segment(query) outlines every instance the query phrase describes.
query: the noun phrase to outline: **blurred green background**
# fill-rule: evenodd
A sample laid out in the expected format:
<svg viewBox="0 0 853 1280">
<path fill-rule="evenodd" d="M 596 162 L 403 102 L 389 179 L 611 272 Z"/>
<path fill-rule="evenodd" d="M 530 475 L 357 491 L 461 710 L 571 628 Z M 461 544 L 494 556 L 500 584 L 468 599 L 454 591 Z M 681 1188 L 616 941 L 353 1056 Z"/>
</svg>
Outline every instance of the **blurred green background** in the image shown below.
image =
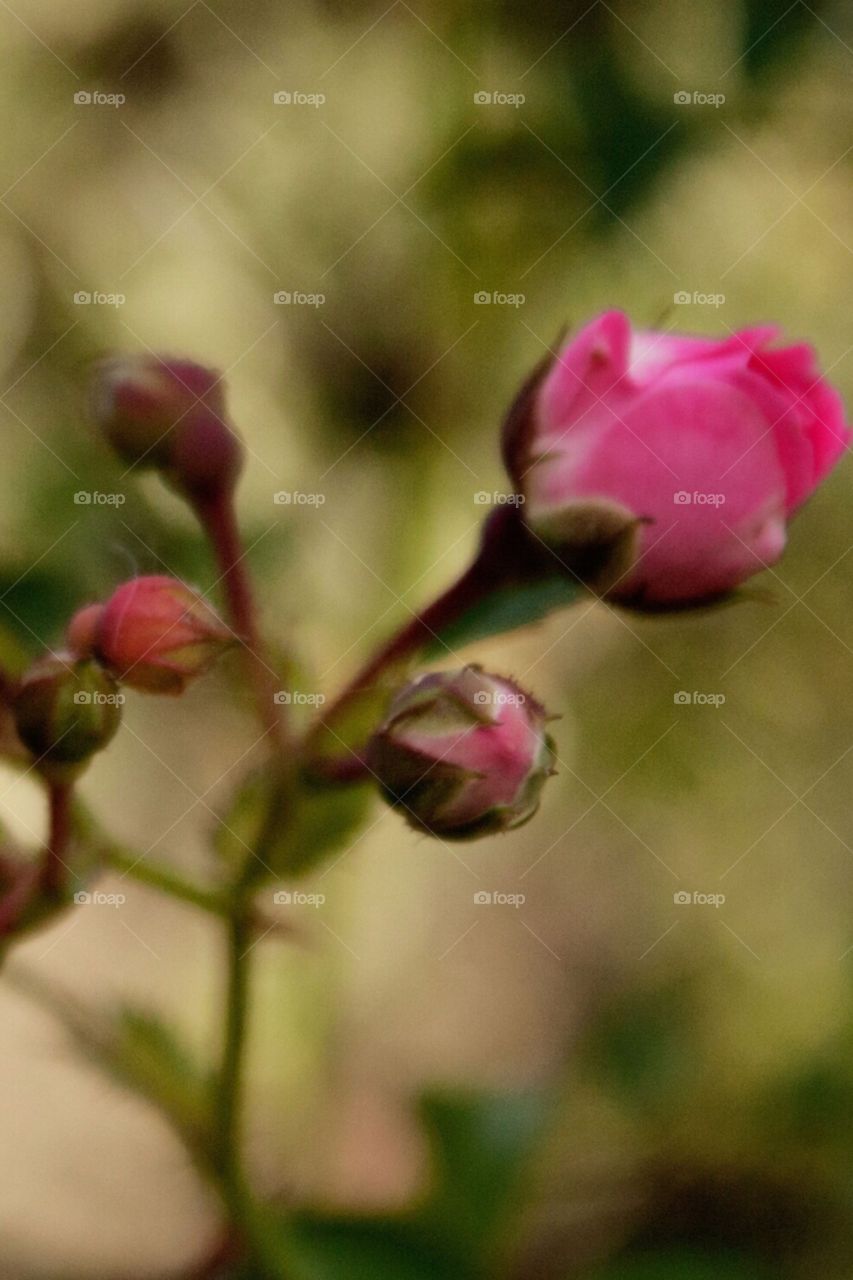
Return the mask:
<svg viewBox="0 0 853 1280">
<path fill-rule="evenodd" d="M 191 519 L 154 479 L 126 475 L 86 425 L 86 366 L 107 349 L 180 353 L 226 369 L 233 411 L 251 453 L 239 501 L 271 639 L 295 655 L 297 688 L 330 695 L 381 637 L 464 566 L 484 512 L 475 495 L 504 490 L 496 433 L 506 402 L 561 330 L 617 305 L 639 324 L 720 335 L 767 320 L 810 342 L 850 403 L 852 17 L 840 2 L 504 2 L 181 0 L 16 0 L 0 6 L 5 144 L 0 159 L 0 412 L 3 434 L 0 594 L 6 651 L 57 645 L 69 612 L 135 572 L 175 572 L 207 589 L 216 578 Z M 556 712 L 560 768 L 536 821 L 515 835 L 450 850 L 418 838 L 376 803 L 362 838 L 311 878 L 324 906 L 291 908 L 298 943 L 260 942 L 252 1050 L 251 1159 L 261 1185 L 294 1203 L 346 1215 L 394 1214 L 425 1196 L 433 1167 L 415 1099 L 434 1086 L 504 1098 L 494 1120 L 513 1160 L 514 1097 L 543 1099 L 543 1130 L 501 1215 L 497 1272 L 522 1280 L 848 1280 L 853 1229 L 853 887 L 850 471 L 845 463 L 792 528 L 787 557 L 742 604 L 696 615 L 647 618 L 584 603 L 536 628 L 465 653 L 528 686 Z M 2 992 L 0 1243 L 4 1278 L 188 1275 L 217 1221 L 183 1153 L 158 1119 L 76 1057 L 55 1020 L 8 985 Z M 85 796 L 116 834 L 201 876 L 213 867 L 206 838 L 251 755 L 255 733 L 227 667 L 178 702 L 132 697 L 121 736 L 85 779 Z M 25 943 L 13 963 L 98 1007 L 132 999 L 175 1020 L 200 1056 L 215 1044 L 220 942 L 203 918 L 113 876 L 125 905 L 79 910 Z M 0 816 L 19 839 L 36 842 L 43 819 L 37 787 L 3 771 Z M 521 907 L 475 904 L 480 891 L 525 895 Z M 348 1245 L 331 1240 L 328 1276 L 342 1280 Z M 724 695 L 722 705 L 675 702 L 679 690 Z M 121 495 L 123 503 L 74 502 L 79 491 Z M 726 896 L 722 905 L 677 902 L 677 893 Z M 276 492 L 322 497 L 277 505 Z M 404 1275 L 376 1264 L 351 1275 Z"/>
</svg>

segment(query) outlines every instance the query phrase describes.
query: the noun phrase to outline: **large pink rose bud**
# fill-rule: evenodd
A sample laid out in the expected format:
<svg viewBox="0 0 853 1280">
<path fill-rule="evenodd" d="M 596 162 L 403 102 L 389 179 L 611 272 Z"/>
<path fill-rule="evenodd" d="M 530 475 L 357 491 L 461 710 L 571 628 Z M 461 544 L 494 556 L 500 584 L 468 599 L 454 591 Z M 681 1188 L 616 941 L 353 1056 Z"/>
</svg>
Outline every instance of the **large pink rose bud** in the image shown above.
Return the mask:
<svg viewBox="0 0 853 1280">
<path fill-rule="evenodd" d="M 542 707 L 508 680 L 488 675 L 475 666 L 460 670 L 425 675 L 409 683 L 394 699 L 386 719 L 369 744 L 367 761 L 380 783 L 384 797 L 392 805 L 399 808 L 412 828 L 447 839 L 466 839 L 516 828 L 535 815 L 543 782 L 553 770 L 554 748 L 545 730 L 546 716 Z"/>
<path fill-rule="evenodd" d="M 205 672 L 226 646 L 233 642 L 233 637 L 219 617 L 195 591 L 177 580 L 164 576 L 146 576 L 133 579 L 119 587 L 103 607 L 97 618 L 94 645 L 96 656 L 120 681 L 134 688 L 153 693 L 180 694 L 191 680 Z"/>
<path fill-rule="evenodd" d="M 95 366 L 92 396 L 93 416 L 103 433 L 127 465 L 157 467 L 180 492 L 194 500 L 205 500 L 232 491 L 242 466 L 243 448 L 228 420 L 222 378 L 217 372 L 189 361 L 143 355 L 111 357 Z"/>
<path fill-rule="evenodd" d="M 510 414 L 504 438 L 505 458 L 518 493 L 524 498 L 522 515 L 529 529 L 558 553 L 580 542 L 601 524 L 636 528 L 636 549 L 611 594 L 630 603 L 656 605 L 693 603 L 725 593 L 780 557 L 786 542 L 787 522 L 839 460 L 851 437 L 840 396 L 821 376 L 810 345 L 772 346 L 779 333 L 774 327 L 748 329 L 721 340 L 633 330 L 625 314 L 613 310 L 590 323 L 530 380 Z"/>
</svg>

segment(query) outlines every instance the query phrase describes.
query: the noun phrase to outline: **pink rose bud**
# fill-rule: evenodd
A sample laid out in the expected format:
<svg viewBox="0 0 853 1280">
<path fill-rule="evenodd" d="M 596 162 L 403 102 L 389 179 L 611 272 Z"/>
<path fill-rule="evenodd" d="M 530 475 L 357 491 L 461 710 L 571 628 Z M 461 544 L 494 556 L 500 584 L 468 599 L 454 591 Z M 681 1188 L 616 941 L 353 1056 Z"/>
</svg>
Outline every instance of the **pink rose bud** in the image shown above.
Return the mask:
<svg viewBox="0 0 853 1280">
<path fill-rule="evenodd" d="M 167 576 L 146 576 L 133 579 L 118 588 L 103 607 L 97 626 L 95 648 L 98 658 L 118 679 L 134 688 L 155 693 L 180 694 L 191 680 L 205 671 L 233 638 L 223 622 L 198 594 L 181 582 Z"/>
<path fill-rule="evenodd" d="M 545 730 L 546 716 L 542 707 L 512 683 L 471 666 L 457 671 L 424 675 L 405 686 L 392 703 L 386 720 L 369 744 L 367 761 L 380 783 L 385 800 L 400 809 L 412 828 L 448 839 L 467 839 L 516 828 L 535 815 L 543 782 L 553 772 L 554 748 Z"/>
<path fill-rule="evenodd" d="M 92 404 L 95 421 L 122 459 L 130 465 L 158 467 L 179 491 L 196 500 L 214 497 L 233 488 L 242 466 L 243 450 L 239 440 L 228 421 L 222 379 L 217 372 L 187 361 L 141 355 L 110 358 L 95 366 Z"/>
<path fill-rule="evenodd" d="M 41 770 L 68 779 L 81 772 L 91 755 L 105 747 L 115 734 L 120 722 L 122 697 L 113 678 L 94 661 L 74 659 L 71 655 L 57 655 L 39 659 L 23 676 L 14 695 L 13 712 L 19 738 L 39 762 Z"/>
<path fill-rule="evenodd" d="M 95 603 L 83 607 L 74 614 L 66 629 L 66 641 L 69 649 L 75 657 L 80 658 L 92 656 L 94 652 L 97 638 L 97 632 L 103 610 L 103 605 Z"/>
<path fill-rule="evenodd" d="M 529 381 L 510 414 L 504 438 L 505 458 L 518 493 L 524 497 L 523 518 L 529 529 L 558 552 L 579 542 L 599 524 L 634 523 L 637 547 L 611 595 L 635 604 L 686 604 L 726 593 L 780 557 L 785 546 L 787 522 L 836 464 L 851 438 L 840 396 L 820 375 L 813 349 L 806 344 L 773 347 L 779 331 L 771 326 L 748 329 L 721 340 L 633 330 L 625 314 L 613 310 L 590 323 Z"/>
</svg>

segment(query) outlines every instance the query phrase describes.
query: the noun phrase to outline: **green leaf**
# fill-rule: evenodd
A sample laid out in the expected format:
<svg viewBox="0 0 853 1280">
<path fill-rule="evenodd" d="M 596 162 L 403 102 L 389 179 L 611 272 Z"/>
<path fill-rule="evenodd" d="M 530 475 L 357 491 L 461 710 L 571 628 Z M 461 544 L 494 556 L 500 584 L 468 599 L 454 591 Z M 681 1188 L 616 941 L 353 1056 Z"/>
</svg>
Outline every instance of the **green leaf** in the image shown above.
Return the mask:
<svg viewBox="0 0 853 1280">
<path fill-rule="evenodd" d="M 295 811 L 283 819 L 280 831 L 260 847 L 269 806 L 275 802 L 274 792 L 275 780 L 271 780 L 264 769 L 249 775 L 237 793 L 214 836 L 214 845 L 219 855 L 234 868 L 255 855 L 261 858 L 269 875 L 287 877 L 304 875 L 343 844 L 363 820 L 372 794 L 369 786 L 339 786 L 303 780 L 295 800 Z"/>
<path fill-rule="evenodd" d="M 222 813 L 213 833 L 213 848 L 232 873 L 236 873 L 257 846 L 263 825 L 266 807 L 270 802 L 270 780 L 265 769 L 257 769 L 248 774 L 241 783 Z"/>
<path fill-rule="evenodd" d="M 504 1234 L 525 1165 L 541 1133 L 548 1102 L 543 1093 L 489 1095 L 443 1092 L 424 1095 L 419 1108 L 433 1152 L 433 1190 L 413 1212 L 395 1217 L 345 1217 L 306 1212 L 280 1218 L 276 1235 L 290 1280 L 482 1280 L 494 1277 L 493 1255 Z"/>
<path fill-rule="evenodd" d="M 347 786 L 343 787 L 305 782 L 300 797 L 295 828 L 276 870 L 283 875 L 303 875 L 325 858 L 340 849 L 362 824 L 373 796 L 373 789 L 370 785 Z"/>
<path fill-rule="evenodd" d="M 567 577 L 554 575 L 496 591 L 453 622 L 425 646 L 423 657 L 429 660 L 448 656 L 448 650 L 456 651 L 474 642 L 517 629 L 541 620 L 554 611 L 565 607 L 577 600 L 582 591 L 579 584 Z"/>
<path fill-rule="evenodd" d="M 418 1217 L 446 1239 L 454 1241 L 465 1257 L 477 1260 L 498 1240 L 516 1195 L 525 1167 L 540 1136 L 549 1102 L 543 1093 L 527 1092 L 501 1095 L 434 1093 L 423 1096 L 421 1111 L 432 1147 L 434 1167 L 434 1189 Z"/>
<path fill-rule="evenodd" d="M 14 972 L 6 980 L 58 1020 L 82 1054 L 116 1082 L 145 1097 L 165 1114 L 193 1151 L 199 1151 L 209 1128 L 210 1079 L 179 1040 L 178 1034 L 155 1013 L 146 1009 L 122 1006 L 112 1016 L 92 1010 L 69 990 L 59 989 L 32 973 Z"/>
<path fill-rule="evenodd" d="M 158 1104 L 185 1134 L 204 1134 L 209 1122 L 209 1078 L 179 1039 L 176 1031 L 151 1011 L 127 1006 L 119 1011 L 111 1055 L 111 1070 L 114 1075 Z"/>
</svg>

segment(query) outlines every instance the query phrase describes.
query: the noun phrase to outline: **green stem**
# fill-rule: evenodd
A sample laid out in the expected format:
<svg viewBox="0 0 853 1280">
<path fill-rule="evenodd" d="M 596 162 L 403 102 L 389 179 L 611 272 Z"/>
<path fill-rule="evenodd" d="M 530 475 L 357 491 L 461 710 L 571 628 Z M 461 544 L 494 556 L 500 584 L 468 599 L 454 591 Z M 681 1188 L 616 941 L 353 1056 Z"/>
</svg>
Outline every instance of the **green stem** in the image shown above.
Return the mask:
<svg viewBox="0 0 853 1280">
<path fill-rule="evenodd" d="M 240 1146 L 244 1077 L 244 1051 L 248 1018 L 249 972 L 248 960 L 251 931 L 241 894 L 227 925 L 227 971 L 224 1033 L 216 1103 L 214 1149 L 216 1162 L 230 1197 L 236 1197 L 238 1206 L 242 1204 L 243 1190 L 241 1167 Z"/>
<path fill-rule="evenodd" d="M 217 1094 L 215 1098 L 213 1164 L 217 1183 L 231 1221 L 246 1243 L 260 1280 L 281 1280 L 284 1275 L 281 1243 L 276 1239 L 275 1222 L 255 1200 L 244 1172 L 242 1154 L 242 1126 L 245 1086 L 245 1054 L 250 1006 L 249 996 L 252 929 L 250 915 L 246 909 L 246 892 L 238 888 L 235 892 L 234 910 L 227 927 L 227 976 L 225 1006 L 225 1022 Z"/>
<path fill-rule="evenodd" d="M 172 897 L 188 903 L 219 917 L 225 917 L 228 913 L 228 902 L 222 894 L 194 884 L 161 865 L 151 863 L 117 845 L 111 845 L 103 850 L 103 860 L 108 866 L 140 883 L 159 890 Z"/>
<path fill-rule="evenodd" d="M 230 904 L 227 894 L 194 883 L 161 863 L 151 862 L 135 849 L 114 839 L 105 832 L 87 805 L 77 797 L 73 807 L 73 830 L 80 844 L 89 847 L 95 860 L 134 880 L 219 917 L 228 917 Z"/>
</svg>

